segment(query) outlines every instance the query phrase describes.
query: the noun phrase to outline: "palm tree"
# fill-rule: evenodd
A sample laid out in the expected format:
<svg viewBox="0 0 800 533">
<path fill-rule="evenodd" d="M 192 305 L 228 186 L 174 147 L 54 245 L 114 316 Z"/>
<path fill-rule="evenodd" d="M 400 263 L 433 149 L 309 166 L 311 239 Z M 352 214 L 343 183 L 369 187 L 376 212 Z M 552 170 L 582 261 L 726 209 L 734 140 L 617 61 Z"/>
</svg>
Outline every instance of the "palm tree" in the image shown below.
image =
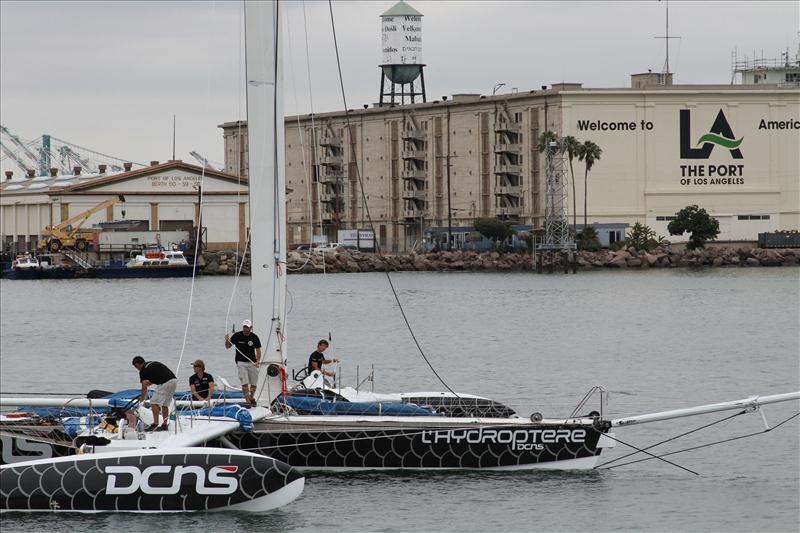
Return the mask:
<svg viewBox="0 0 800 533">
<path fill-rule="evenodd" d="M 602 149 L 598 145 L 591 141 L 587 140 L 582 144 L 580 144 L 578 154 L 579 160 L 585 163 L 584 203 L 584 230 L 588 225 L 587 204 L 588 182 L 588 174 L 595 162 L 599 160 L 602 153 Z"/>
<path fill-rule="evenodd" d="M 554 132 L 550 131 L 546 131 L 540 135 L 538 142 L 537 148 L 540 153 L 544 153 L 548 149 L 551 142 L 558 142 L 558 137 Z"/>
<path fill-rule="evenodd" d="M 567 136 L 563 138 L 562 145 L 568 155 L 572 185 L 573 213 L 573 234 L 576 233 L 576 228 L 577 224 L 576 220 L 576 190 L 573 166 L 573 159 L 578 153 L 580 145 L 579 141 L 574 136 Z"/>
</svg>

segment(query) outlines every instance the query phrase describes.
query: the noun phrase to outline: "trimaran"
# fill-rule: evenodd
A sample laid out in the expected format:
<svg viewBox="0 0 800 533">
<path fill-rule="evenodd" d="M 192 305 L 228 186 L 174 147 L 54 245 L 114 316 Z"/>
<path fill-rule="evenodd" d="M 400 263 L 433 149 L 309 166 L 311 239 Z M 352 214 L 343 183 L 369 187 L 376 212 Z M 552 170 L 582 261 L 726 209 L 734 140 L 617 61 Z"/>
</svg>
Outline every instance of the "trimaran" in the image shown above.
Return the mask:
<svg viewBox="0 0 800 533">
<path fill-rule="evenodd" d="M 2 442 L 2 509 L 23 500 L 30 509 L 131 510 L 184 510 L 166 493 L 171 490 L 189 491 L 197 502 L 190 511 L 205 507 L 219 495 L 236 483 L 237 491 L 252 496 L 244 487 L 253 482 L 240 478 L 242 461 L 267 461 L 272 471 L 272 491 L 264 481 L 259 498 L 246 498 L 231 505 L 271 508 L 289 502 L 301 494 L 303 479 L 297 470 L 456 469 L 526 470 L 531 469 L 591 469 L 597 467 L 601 451 L 621 442 L 611 430 L 632 425 L 726 411 L 761 413 L 767 431 L 771 429 L 763 413 L 763 405 L 800 400 L 800 391 L 612 419 L 603 412 L 603 390 L 597 386 L 586 395 L 572 414 L 562 418 L 543 418 L 538 412 L 526 418 L 492 399 L 453 392 L 368 393 L 351 388 L 330 388 L 319 374 L 292 376 L 287 367 L 285 196 L 283 97 L 278 2 L 245 2 L 245 12 L 250 191 L 252 306 L 253 322 L 266 339 L 259 376 L 258 407 L 245 409 L 228 395 L 212 412 L 194 409 L 192 402 L 177 402 L 182 409 L 171 433 L 138 434 L 112 424 L 98 424 L 88 415 L 89 427 L 70 437 L 65 431 L 67 418 L 48 419 L 49 426 L 40 418 L 5 418 L 0 427 Z M 51 470 L 61 475 L 97 479 L 98 486 L 115 488 L 117 497 L 102 491 L 82 500 L 59 489 L 31 503 L 22 481 L 29 471 L 40 472 L 43 487 Z M 130 394 L 120 393 L 107 399 L 0 398 L 0 406 L 21 406 L 25 413 L 33 406 L 76 407 L 120 413 L 131 407 Z M 600 394 L 600 411 L 583 412 L 594 391 Z M 141 467 L 153 464 L 162 469 L 146 478 Z M 667 460 L 651 451 L 637 450 L 649 458 Z M 112 461 L 116 467 L 101 466 L 101 461 Z"/>
</svg>

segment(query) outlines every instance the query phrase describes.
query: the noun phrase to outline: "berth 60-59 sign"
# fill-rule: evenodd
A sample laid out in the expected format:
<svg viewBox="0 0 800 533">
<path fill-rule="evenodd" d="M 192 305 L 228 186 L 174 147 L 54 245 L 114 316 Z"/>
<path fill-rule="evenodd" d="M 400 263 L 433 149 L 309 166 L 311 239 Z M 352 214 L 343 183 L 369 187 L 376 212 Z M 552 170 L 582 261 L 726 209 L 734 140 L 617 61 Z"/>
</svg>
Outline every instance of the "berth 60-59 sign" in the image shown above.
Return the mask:
<svg viewBox="0 0 800 533">
<path fill-rule="evenodd" d="M 176 189 L 174 190 L 190 189 L 201 182 L 201 177 L 197 175 L 174 175 L 165 174 L 146 177 L 152 188 L 165 189 Z"/>
</svg>

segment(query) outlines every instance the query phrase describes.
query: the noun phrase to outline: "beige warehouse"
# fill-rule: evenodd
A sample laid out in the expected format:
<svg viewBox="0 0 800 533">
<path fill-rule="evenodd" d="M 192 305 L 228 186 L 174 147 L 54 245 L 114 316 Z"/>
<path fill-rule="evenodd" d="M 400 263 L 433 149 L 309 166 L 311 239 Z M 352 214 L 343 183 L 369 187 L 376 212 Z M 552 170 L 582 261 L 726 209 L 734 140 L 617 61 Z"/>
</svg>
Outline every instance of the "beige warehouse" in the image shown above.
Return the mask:
<svg viewBox="0 0 800 533">
<path fill-rule="evenodd" d="M 176 160 L 163 163 L 153 161 L 150 166 L 118 173 L 86 174 L 78 169 L 71 175 L 29 176 L 8 176 L 0 184 L 0 239 L 3 251 L 33 251 L 45 226 L 57 224 L 118 195 L 123 195 L 126 201 L 92 214 L 82 226 L 88 228 L 97 223 L 125 220 L 145 221 L 145 229 L 154 232 L 167 232 L 179 229 L 187 230 L 196 226 L 198 205 L 197 186 L 202 183 L 203 192 L 202 224 L 205 229 L 204 241 L 210 249 L 234 249 L 243 247 L 247 237 L 248 218 L 247 203 L 247 181 L 224 173 L 210 170 Z"/>
<path fill-rule="evenodd" d="M 407 249 L 429 227 L 447 225 L 447 174 L 449 161 L 450 206 L 453 226 L 470 226 L 476 217 L 499 217 L 540 228 L 543 220 L 544 161 L 537 149 L 539 136 L 546 130 L 597 143 L 604 153 L 590 173 L 588 187 L 588 223 L 645 223 L 664 236 L 669 217 L 685 205 L 699 204 L 720 220 L 720 240 L 756 240 L 758 232 L 800 227 L 800 91 L 796 85 L 659 85 L 659 74 L 633 75 L 632 88 L 587 89 L 578 84 L 556 84 L 547 89 L 492 96 L 462 94 L 429 103 L 351 110 L 349 132 L 343 112 L 286 117 L 286 155 L 290 241 L 309 242 L 312 221 L 334 240 L 337 228 L 367 227 L 367 206 L 383 247 L 398 251 Z M 226 172 L 246 174 L 246 123 L 223 123 Z M 583 218 L 583 163 L 575 160 L 577 215 Z M 359 172 L 364 184 L 366 208 L 358 184 Z M 738 144 L 734 149 L 723 146 L 731 136 Z"/>
</svg>

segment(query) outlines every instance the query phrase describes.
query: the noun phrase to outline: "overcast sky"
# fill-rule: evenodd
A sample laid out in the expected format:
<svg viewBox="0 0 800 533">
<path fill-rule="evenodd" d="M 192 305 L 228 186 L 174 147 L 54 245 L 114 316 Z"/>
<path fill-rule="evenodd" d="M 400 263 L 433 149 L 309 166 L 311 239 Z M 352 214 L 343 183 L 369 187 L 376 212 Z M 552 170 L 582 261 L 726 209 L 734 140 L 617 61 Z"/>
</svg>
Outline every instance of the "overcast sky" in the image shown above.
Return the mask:
<svg viewBox="0 0 800 533">
<path fill-rule="evenodd" d="M 34 139 L 45 133 L 102 152 L 141 162 L 171 158 L 172 114 L 177 115 L 177 157 L 190 161 L 189 151 L 196 150 L 214 161 L 223 161 L 222 134 L 217 124 L 245 117 L 242 3 L 238 1 L 194 2 L 16 2 L 0 1 L 0 122 L 23 139 Z M 664 34 L 665 4 L 656 0 L 613 2 L 449 2 L 410 1 L 423 15 L 423 46 L 429 100 L 459 92 L 490 93 L 495 83 L 506 83 L 501 92 L 517 88 L 522 91 L 559 81 L 579 82 L 592 87 L 628 86 L 630 73 L 661 69 L 664 62 L 664 40 L 653 38 Z M 797 53 L 800 24 L 800 2 L 681 2 L 670 2 L 670 34 L 682 37 L 671 41 L 670 64 L 676 83 L 730 83 L 731 53 L 737 47 L 739 55 L 775 57 L 788 48 L 792 57 Z M 287 2 L 283 22 L 288 45 L 285 50 L 286 114 L 310 112 L 306 52 L 310 57 L 313 105 L 316 112 L 342 109 L 327 1 L 305 1 L 309 47 L 305 46 L 302 2 Z M 379 15 L 395 2 L 379 1 L 337 1 L 333 4 L 348 104 L 352 108 L 377 101 L 379 86 L 380 38 Z"/>
</svg>

